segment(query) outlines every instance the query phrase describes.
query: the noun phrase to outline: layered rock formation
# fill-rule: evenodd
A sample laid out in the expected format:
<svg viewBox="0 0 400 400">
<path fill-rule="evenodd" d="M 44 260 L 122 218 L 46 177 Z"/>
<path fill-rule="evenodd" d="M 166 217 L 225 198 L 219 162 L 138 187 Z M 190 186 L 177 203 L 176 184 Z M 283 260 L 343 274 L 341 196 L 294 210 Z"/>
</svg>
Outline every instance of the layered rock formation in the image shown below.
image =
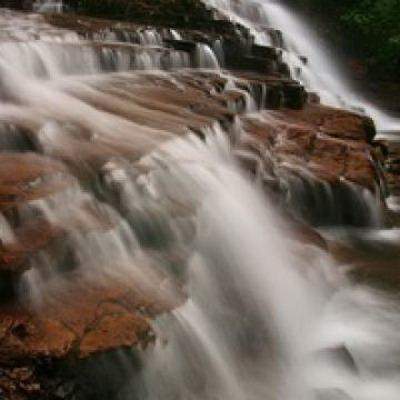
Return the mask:
<svg viewBox="0 0 400 400">
<path fill-rule="evenodd" d="M 303 228 L 307 222 L 316 225 L 335 222 L 358 225 L 372 222 L 369 202 L 383 201 L 383 177 L 378 164 L 383 161 L 372 145 L 375 130 L 371 119 L 351 112 L 326 107 L 292 78 L 279 48 L 280 32 L 268 30 L 277 43 L 276 47 L 258 46 L 246 28 L 219 18 L 216 12 L 197 2 L 169 2 L 143 2 L 141 7 L 126 8 L 125 2 L 112 4 L 118 18 L 137 21 L 123 23 L 72 15 L 26 16 L 22 14 L 5 14 L 1 22 L 0 57 L 0 97 L 4 103 L 0 116 L 2 135 L 0 162 L 0 206 L 2 227 L 0 249 L 0 272 L 4 294 L 0 306 L 0 385 L 6 398 L 74 398 L 80 389 L 67 390 L 60 381 L 58 365 L 69 372 L 81 359 L 123 348 L 147 346 L 155 337 L 150 324 L 153 318 L 179 305 L 184 299 L 185 252 L 175 253 L 173 229 L 151 204 L 152 199 L 142 187 L 152 172 L 144 159 L 162 144 L 191 133 L 204 139 L 217 124 L 229 135 L 234 152 L 247 173 L 257 180 L 299 226 L 299 240 L 325 245 L 317 233 Z M 109 8 L 86 1 L 88 13 L 96 5 L 96 15 L 109 15 Z M 7 21 L 22 21 L 34 30 L 11 30 Z M 191 212 L 175 204 L 171 213 L 177 221 Z M 15 48 L 10 59 L 6 49 L 10 42 Z M 135 204 L 126 201 L 127 193 L 135 195 Z M 143 21 L 156 22 L 158 26 L 142 25 Z M 33 59 L 32 65 L 24 69 L 26 61 Z"/>
</svg>

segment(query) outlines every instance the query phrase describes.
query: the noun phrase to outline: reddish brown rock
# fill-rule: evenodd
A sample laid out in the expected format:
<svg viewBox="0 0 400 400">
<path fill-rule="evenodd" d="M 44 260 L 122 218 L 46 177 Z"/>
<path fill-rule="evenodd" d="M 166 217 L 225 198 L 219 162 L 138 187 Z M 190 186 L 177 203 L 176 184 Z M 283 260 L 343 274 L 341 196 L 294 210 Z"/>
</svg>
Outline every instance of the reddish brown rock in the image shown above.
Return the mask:
<svg viewBox="0 0 400 400">
<path fill-rule="evenodd" d="M 48 194 L 52 193 L 65 187 L 69 182 L 64 179 L 53 179 L 58 174 L 66 174 L 66 168 L 60 162 L 39 155 L 34 153 L 25 153 L 21 154 L 13 153 L 2 153 L 0 156 L 0 210 L 3 212 L 15 207 L 20 203 L 28 200 L 32 200 L 43 197 Z"/>
<path fill-rule="evenodd" d="M 62 359 L 68 357 L 86 357 L 94 353 L 104 352 L 123 347 L 129 347 L 141 344 L 146 345 L 152 338 L 149 320 L 154 314 L 158 314 L 178 305 L 169 303 L 159 297 L 133 290 L 131 286 L 117 281 L 109 281 L 106 286 L 96 286 L 87 282 L 83 283 L 75 282 L 73 287 L 53 295 L 37 308 L 14 304 L 0 304 L 0 337 L 2 345 L 0 349 L 0 364 L 5 365 L 43 358 Z"/>
<path fill-rule="evenodd" d="M 373 190 L 377 180 L 370 144 L 374 131 L 371 121 L 350 112 L 319 106 L 316 99 L 302 110 L 307 97 L 303 87 L 289 78 L 278 51 L 259 47 L 253 49 L 260 57 L 249 56 L 241 65 L 246 71 L 236 71 L 232 78 L 240 90 L 224 90 L 229 78 L 217 71 L 175 71 L 160 75 L 144 72 L 136 74 L 106 74 L 96 84 L 96 91 L 79 91 L 75 85 L 68 89 L 68 94 L 80 99 L 93 109 L 122 120 L 128 128 L 114 137 L 113 123 L 108 136 L 89 123 L 76 121 L 64 133 L 63 118 L 60 112 L 60 137 L 47 150 L 41 146 L 37 123 L 29 117 L 14 121 L 16 130 L 24 130 L 38 152 L 45 150 L 48 156 L 31 153 L 0 153 L 0 209 L 16 238 L 0 244 L 0 278 L 6 276 L 13 286 L 18 285 L 21 274 L 38 273 L 57 273 L 62 284 L 53 288 L 47 280 L 37 296 L 5 297 L 0 304 L 0 367 L 6 374 L 0 378 L 0 386 L 9 397 L 21 399 L 33 394 L 40 398 L 43 388 L 32 365 L 42 362 L 66 361 L 80 363 L 85 359 L 120 349 L 145 346 L 153 340 L 151 319 L 180 305 L 184 298 L 178 287 L 174 298 L 163 295 L 165 276 L 157 276 L 151 289 L 126 274 L 122 277 L 107 276 L 102 285 L 102 268 L 113 270 L 112 260 L 94 272 L 94 279 L 82 279 L 86 265 L 80 265 L 68 248 L 60 252 L 60 243 L 68 246 L 68 233 L 83 235 L 113 231 L 117 223 L 99 207 L 105 192 L 99 177 L 103 165 L 114 158 L 124 158 L 126 163 L 135 161 L 163 141 L 188 132 L 188 128 L 202 136 L 202 129 L 218 121 L 224 127 L 231 128 L 236 117 L 242 118 L 246 134 L 237 149 L 250 150 L 255 157 L 242 165 L 256 175 L 259 163 L 269 175 L 268 187 L 277 192 L 284 191 L 274 180 L 274 174 L 281 173 L 296 176 L 311 176 L 316 180 L 338 186 L 343 179 Z M 26 218 L 22 217 L 32 201 L 48 198 L 69 188 L 74 184 L 79 195 L 90 193 L 91 201 L 81 202 L 59 222 L 49 221 L 33 212 Z M 132 31 L 140 27 L 133 24 L 112 24 L 108 21 L 63 15 L 45 17 L 54 25 L 75 30 L 90 40 L 106 29 Z M 293 225 L 296 240 L 326 249 L 327 244 L 317 232 L 297 220 Z M 190 48 L 196 48 L 195 38 L 200 36 L 204 42 L 218 39 L 224 23 L 210 24 L 212 32 L 207 34 L 180 32 L 188 35 Z M 258 107 L 276 110 L 260 112 L 260 118 L 244 115 L 250 92 L 254 95 Z M 127 45 L 91 44 L 95 50 L 121 50 Z M 142 136 L 155 134 L 149 144 L 130 136 L 137 128 Z M 51 264 L 32 262 L 36 256 L 44 254 L 51 257 Z M 255 61 L 265 74 L 254 73 Z M 234 24 L 226 22 L 235 32 L 241 29 Z M 228 39 L 234 40 L 243 35 L 232 34 Z M 234 51 L 235 56 L 242 57 L 241 51 Z M 265 157 L 268 151 L 273 161 Z M 148 128 L 141 134 L 140 127 Z M 172 51 L 170 47 L 161 51 Z M 231 50 L 239 49 L 232 45 Z"/>
<path fill-rule="evenodd" d="M 373 149 L 369 142 L 369 120 L 364 117 L 351 113 L 318 105 L 308 105 L 302 110 L 293 110 L 271 111 L 264 113 L 264 120 L 245 118 L 245 129 L 271 151 L 273 156 L 281 165 L 287 165 L 292 168 L 301 167 L 309 171 L 317 178 L 333 183 L 345 179 L 374 191 L 378 179 L 375 166 L 373 162 Z"/>
<path fill-rule="evenodd" d="M 373 121 L 368 117 L 363 116 L 341 109 L 330 108 L 322 105 L 313 104 L 300 111 L 288 110 L 287 115 L 288 119 L 299 122 L 303 122 L 319 128 L 320 131 L 330 136 L 337 137 L 343 139 L 361 140 L 362 141 L 371 142 L 376 133 Z"/>
<path fill-rule="evenodd" d="M 79 354 L 80 357 L 87 357 L 94 353 L 104 352 L 112 348 L 117 349 L 117 348 L 137 346 L 140 343 L 146 343 L 146 337 L 149 337 L 150 327 L 148 321 L 144 318 L 138 315 L 129 314 L 126 310 L 121 309 L 120 311 L 104 316 L 96 325 L 94 329 L 85 334 L 79 346 L 80 351 Z"/>
<path fill-rule="evenodd" d="M 45 220 L 40 219 L 30 221 L 14 230 L 15 240 L 14 242 L 0 244 L 0 272 L 16 274 L 17 275 L 22 273 L 30 268 L 30 263 L 29 258 L 30 256 L 47 247 L 51 242 L 53 240 L 63 234 L 62 230 L 52 226 Z"/>
</svg>

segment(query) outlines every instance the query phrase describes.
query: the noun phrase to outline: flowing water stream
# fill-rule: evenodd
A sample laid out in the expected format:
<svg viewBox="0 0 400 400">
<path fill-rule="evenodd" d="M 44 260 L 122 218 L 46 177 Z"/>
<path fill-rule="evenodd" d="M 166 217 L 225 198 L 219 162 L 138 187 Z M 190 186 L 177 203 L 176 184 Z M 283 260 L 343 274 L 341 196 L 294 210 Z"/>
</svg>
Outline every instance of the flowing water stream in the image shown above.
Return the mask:
<svg viewBox="0 0 400 400">
<path fill-rule="evenodd" d="M 208 45 L 202 44 L 191 54 L 162 46 L 163 39 L 180 39 L 180 34 L 173 30 L 125 32 L 123 41 L 110 31 L 84 38 L 71 30 L 55 29 L 38 14 L 22 14 L 0 9 L 0 120 L 5 150 L 16 152 L 37 151 L 41 156 L 58 161 L 48 182 L 58 190 L 28 201 L 21 210 L 21 222 L 39 216 L 68 230 L 74 263 L 85 266 L 84 279 L 105 279 L 117 273 L 151 286 L 153 273 L 183 274 L 187 299 L 183 305 L 153 322 L 158 338 L 155 344 L 141 353 L 142 370 L 134 372 L 126 355 L 116 360 L 132 373 L 120 392 L 119 399 L 195 400 L 397 400 L 400 395 L 400 303 L 395 296 L 365 285 L 354 285 L 347 276 L 349 265 L 339 265 L 323 248 L 297 241 L 291 225 L 283 218 L 257 182 L 252 182 L 240 167 L 231 146 L 245 134 L 238 120 L 227 128 L 206 115 L 183 111 L 179 106 L 185 96 L 195 97 L 201 74 L 224 82 L 222 94 L 244 95 L 232 76 L 219 69 L 218 58 Z M 319 92 L 323 100 L 333 105 L 360 105 L 377 118 L 382 130 L 395 123 L 350 93 L 300 22 L 276 2 L 259 3 L 257 7 L 236 1 L 234 7 L 227 3 L 213 2 L 221 11 L 249 26 L 261 44 L 270 44 L 270 38 L 260 27 L 274 20 L 274 27 L 285 31 L 285 58 L 296 75 L 301 53 L 310 57 L 308 66 L 302 65 L 301 82 Z M 54 272 L 54 257 L 42 255 L 35 261 L 42 265 L 41 272 L 27 271 L 21 285 L 21 296 L 40 307 L 46 297 L 68 286 L 68 282 Z M 326 229 L 326 234 L 345 241 L 355 236 L 367 246 L 384 248 L 398 238 L 397 230 L 383 231 L 370 227 L 360 230 L 338 229 Z M 372 213 L 379 219 L 378 205 L 372 196 L 359 201 Z M 13 240 L 12 229 L 2 220 L 1 240 L 6 243 Z M 246 92 L 245 111 L 256 113 L 255 100 Z M 165 296 L 175 296 L 173 288 L 166 288 Z M 111 259 L 114 266 L 112 272 L 106 268 Z M 97 229 L 104 224 L 112 229 Z"/>
<path fill-rule="evenodd" d="M 301 245 L 291 239 L 290 228 L 276 214 L 273 207 L 259 189 L 248 182 L 226 150 L 226 144 L 217 136 L 206 143 L 205 159 L 198 160 L 199 151 L 189 143 L 182 143 L 184 156 L 200 162 L 178 173 L 186 175 L 180 182 L 200 189 L 204 197 L 195 221 L 197 234 L 192 254 L 188 262 L 188 289 L 189 299 L 185 305 L 156 323 L 162 340 L 145 354 L 143 374 L 128 386 L 127 397 L 139 387 L 138 398 L 161 399 L 334 399 L 396 399 L 400 389 L 398 385 L 399 304 L 395 297 L 365 286 L 353 286 L 346 277 L 347 266 L 339 266 L 322 250 L 311 245 Z M 180 149 L 177 143 L 171 151 L 175 158 Z M 372 231 L 370 241 L 377 241 L 377 234 Z M 211 164 L 212 170 L 200 171 Z"/>
<path fill-rule="evenodd" d="M 259 44 L 270 45 L 274 42 L 269 29 L 274 28 L 282 31 L 283 39 L 281 45 L 284 52 L 284 58 L 290 67 L 293 76 L 300 80 L 305 86 L 319 94 L 323 103 L 337 107 L 342 107 L 362 111 L 373 117 L 379 131 L 398 131 L 400 127 L 399 119 L 388 115 L 368 101 L 355 93 L 334 59 L 332 54 L 322 48 L 317 36 L 300 18 L 279 1 L 273 0 L 248 1 L 216 0 L 206 0 L 210 4 L 216 7 L 230 19 L 237 21 L 250 28 Z"/>
</svg>

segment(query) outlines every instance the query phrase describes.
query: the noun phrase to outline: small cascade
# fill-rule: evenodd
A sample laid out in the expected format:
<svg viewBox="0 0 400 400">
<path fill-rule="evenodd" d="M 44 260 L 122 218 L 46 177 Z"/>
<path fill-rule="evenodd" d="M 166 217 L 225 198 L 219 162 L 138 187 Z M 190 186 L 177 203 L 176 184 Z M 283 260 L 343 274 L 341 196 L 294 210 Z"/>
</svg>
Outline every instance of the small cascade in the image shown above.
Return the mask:
<svg viewBox="0 0 400 400">
<path fill-rule="evenodd" d="M 398 323 L 398 306 L 383 295 L 368 288 L 351 288 L 343 273 L 323 250 L 310 246 L 301 246 L 292 240 L 289 226 L 277 216 L 259 189 L 248 182 L 229 151 L 229 145 L 222 131 L 215 127 L 205 144 L 195 136 L 172 142 L 142 161 L 153 169 L 146 183 L 157 198 L 199 208 L 191 229 L 195 232 L 187 261 L 188 301 L 172 313 L 162 317 L 154 323 L 158 339 L 155 345 L 140 355 L 140 371 L 136 370 L 125 355 L 125 366 L 132 375 L 119 393 L 122 398 L 158 400 L 163 399 L 278 399 L 348 398 L 366 400 L 371 390 L 382 398 L 392 400 L 399 393 L 396 379 L 382 379 L 376 369 L 380 366 L 391 369 L 398 376 L 393 357 L 386 358 L 393 347 L 393 341 L 385 339 L 394 333 Z M 391 321 L 378 333 L 375 317 L 370 321 L 369 314 L 376 311 L 377 319 L 389 317 Z M 378 351 L 367 349 L 376 344 Z"/>
<path fill-rule="evenodd" d="M 217 69 L 219 68 L 219 64 L 218 60 L 216 56 L 212 50 L 207 44 L 200 43 L 196 45 L 195 56 L 195 65 L 199 68 Z"/>
<path fill-rule="evenodd" d="M 394 131 L 399 129 L 400 123 L 397 119 L 387 115 L 369 102 L 359 96 L 353 91 L 331 56 L 324 51 L 314 33 L 309 30 L 305 24 L 284 5 L 274 0 L 258 1 L 239 1 L 231 2 L 223 0 L 206 0 L 205 3 L 217 8 L 224 17 L 246 26 L 254 36 L 256 44 L 278 47 L 282 48 L 284 60 L 290 68 L 291 76 L 301 81 L 308 90 L 318 93 L 323 103 L 337 107 L 342 107 L 360 112 L 364 112 L 374 118 L 379 131 Z M 282 34 L 275 35 L 275 31 L 279 30 Z"/>
<path fill-rule="evenodd" d="M 248 27 L 256 42 L 235 25 L 225 41 L 220 35 L 103 21 L 99 26 L 84 17 L 62 15 L 72 28 L 57 28 L 57 15 L 18 13 L 0 9 L 0 290 L 0 312 L 9 312 L 8 302 L 15 301 L 16 312 L 24 315 L 4 328 L 0 358 L 7 360 L 16 348 L 23 364 L 26 354 L 43 363 L 46 370 L 73 359 L 73 382 L 89 399 L 126 400 L 393 400 L 398 398 L 398 301 L 362 282 L 355 286 L 355 267 L 346 257 L 353 251 L 359 254 L 376 245 L 378 229 L 382 223 L 380 178 L 372 154 L 369 120 L 356 114 L 307 102 L 306 89 L 293 77 L 298 71 L 301 82 L 309 89 L 315 84 L 305 78 L 307 63 L 276 28 L 273 9 L 277 3 L 212 1 L 221 13 Z M 65 399 L 83 398 L 65 389 L 56 377 L 55 388 Z M 63 2 L 37 2 L 38 11 L 45 13 L 49 6 Z M 341 230 L 351 238 L 344 245 Z M 95 374 L 101 368 L 107 379 Z"/>
<path fill-rule="evenodd" d="M 155 167 L 147 184 L 159 197 L 191 207 L 199 207 L 196 218 L 191 221 L 195 233 L 188 261 L 188 301 L 171 314 L 158 320 L 155 328 L 161 340 L 142 356 L 143 372 L 133 378 L 124 390 L 128 399 L 131 394 L 141 399 L 234 398 L 305 398 L 310 395 L 310 390 L 298 374 L 298 366 L 307 362 L 308 353 L 313 350 L 312 337 L 307 337 L 324 302 L 324 274 L 333 274 L 328 280 L 336 281 L 333 271 L 329 271 L 330 260 L 316 249 L 310 248 L 307 261 L 299 262 L 296 245 L 292 246 L 291 239 L 284 240 L 285 223 L 277 217 L 262 195 L 241 173 L 229 150 L 229 143 L 221 129 L 215 127 L 204 143 L 195 137 L 170 142 L 162 151 L 143 161 Z M 276 281 L 287 284 L 286 290 L 276 286 Z M 304 277 L 315 273 L 311 283 Z M 238 313 L 247 317 L 238 321 Z M 303 332 L 300 338 L 295 332 Z M 293 247 L 293 253 L 286 250 Z"/>
<path fill-rule="evenodd" d="M 288 48 L 287 59 L 288 63 L 291 67 L 293 72 L 299 71 L 298 78 L 313 90 L 317 90 L 320 95 L 323 102 L 338 107 L 344 107 L 357 110 L 358 109 L 369 114 L 375 120 L 378 130 L 390 130 L 400 126 L 399 121 L 387 115 L 364 99 L 357 96 L 346 81 L 344 75 L 328 55 L 324 51 L 319 44 L 317 39 L 314 34 L 307 29 L 305 24 L 300 21 L 288 10 L 283 6 L 272 2 L 265 5 L 270 21 L 279 29 L 285 32 L 285 41 Z M 307 59 L 306 66 L 301 58 L 303 54 Z"/>
<path fill-rule="evenodd" d="M 60 42 L 16 42 L 0 43 L 0 60 L 12 60 L 12 64 L 7 66 L 14 68 L 22 74 L 36 78 L 55 78 L 65 75 L 93 74 L 103 72 L 117 72 L 133 70 L 187 68 L 191 66 L 190 55 L 178 51 L 124 44 L 115 45 L 106 43 L 72 42 Z"/>
<path fill-rule="evenodd" d="M 62 13 L 64 10 L 64 4 L 62 0 L 36 0 L 33 4 L 33 10 L 40 13 Z"/>
<path fill-rule="evenodd" d="M 71 123 L 92 140 L 99 137 L 107 143 L 113 135 L 122 137 L 127 129 L 133 128 L 139 132 L 148 132 L 147 124 L 156 129 L 144 147 L 158 137 L 166 136 L 161 122 L 154 118 L 154 111 L 144 109 L 149 106 L 151 110 L 154 105 L 148 102 L 143 105 L 135 98 L 135 106 L 126 104 L 138 90 L 140 95 L 144 89 L 136 81 L 141 79 L 150 85 L 157 81 L 167 89 L 170 85 L 179 90 L 181 85 L 189 85 L 196 89 L 200 86 L 227 108 L 223 118 L 219 117 L 219 122 L 227 129 L 234 119 L 226 114 L 251 114 L 261 112 L 251 120 L 246 121 L 252 125 L 260 123 L 282 137 L 293 128 L 289 125 L 282 130 L 278 126 L 280 122 L 271 114 L 262 112 L 266 108 L 301 108 L 305 100 L 304 88 L 295 81 L 280 81 L 271 83 L 256 76 L 235 77 L 219 69 L 219 59 L 224 61 L 224 44 L 219 40 L 214 41 L 218 58 L 209 45 L 186 40 L 177 32 L 166 29 L 139 28 L 133 31 L 122 26 L 92 31 L 87 35 L 53 27 L 42 17 L 34 15 L 24 19 L 18 14 L 5 11 L 2 24 L 5 40 L 0 41 L 1 96 L 8 101 L 2 112 L 3 120 L 8 123 L 8 119 L 27 130 L 37 132 L 26 141 L 45 149 L 59 146 L 56 142 L 63 132 L 69 132 Z M 375 204 L 375 199 L 350 188 L 353 181 L 344 174 L 339 181 L 331 184 L 310 172 L 307 165 L 298 165 L 298 161 L 279 155 L 280 161 L 272 160 L 273 149 L 266 149 L 267 153 L 260 162 L 272 167 L 273 179 L 284 195 L 283 199 L 304 218 L 317 225 L 327 223 L 350 221 L 358 224 L 369 223 L 370 204 Z M 254 55 L 249 61 L 269 59 L 276 69 L 280 67 L 282 52 L 272 48 L 253 44 L 252 51 Z M 174 133 L 183 131 L 179 125 L 186 117 L 178 116 L 173 118 L 168 117 L 169 129 Z M 160 72 L 186 69 L 192 66 L 199 68 L 199 74 L 180 71 L 178 75 L 171 75 Z M 366 212 L 348 211 L 355 195 Z M 316 214 L 323 214 L 325 200 L 333 206 L 325 223 Z M 265 9 L 257 7 L 247 13 L 259 19 L 265 18 Z M 113 76 L 114 73 L 126 73 L 139 70 L 158 71 L 143 76 L 132 74 Z M 9 20 L 15 19 L 24 29 L 14 29 L 7 24 Z M 260 171 L 266 182 L 271 182 L 271 171 Z M 50 116 L 52 126 L 51 135 L 47 134 L 47 120 Z M 132 91 L 129 95 L 123 88 L 115 89 L 121 82 Z M 200 121 L 189 123 L 191 128 L 199 130 Z M 22 104 L 31 111 L 24 115 L 25 109 L 19 110 L 16 104 Z M 246 146 L 248 129 L 244 128 L 245 140 L 240 145 Z M 64 140 L 73 142 L 75 138 L 67 133 Z M 52 99 L 51 91 L 57 91 L 59 97 Z M 365 214 L 358 223 L 355 214 Z M 202 74 L 201 69 L 209 70 L 209 76 Z M 303 210 L 313 210 L 307 218 Z M 110 112 L 114 114 L 110 119 L 103 112 Z M 79 114 L 69 110 L 85 110 Z M 70 104 L 68 108 L 63 107 L 64 102 Z M 207 78 L 208 83 L 198 81 Z M 95 37 L 104 41 L 94 41 Z M 107 98 L 111 92 L 113 99 Z"/>
<path fill-rule="evenodd" d="M 2 22 L 3 28 L 0 35 L 0 62 L 4 63 L 6 68 L 11 68 L 26 76 L 34 78 L 58 78 L 65 75 L 74 75 L 93 74 L 105 72 L 118 72 L 134 70 L 168 70 L 194 67 L 212 69 L 219 68 L 217 58 L 209 46 L 205 44 L 197 44 L 193 50 L 164 47 L 164 40 L 172 38 L 178 42 L 182 40 L 178 32 L 165 29 L 159 31 L 155 29 L 139 29 L 132 31 L 121 29 L 102 29 L 98 31 L 90 31 L 86 34 L 80 35 L 72 31 L 61 29 L 55 29 L 39 16 L 35 14 L 32 18 L 19 21 L 20 15 L 7 11 L 2 11 Z M 7 27 L 10 19 L 15 17 L 20 26 L 26 25 L 25 29 Z"/>
<path fill-rule="evenodd" d="M 300 156 L 305 148 L 295 140 L 298 127 L 295 123 L 282 119 L 279 113 L 272 111 L 265 111 L 250 114 L 243 119 L 243 131 L 236 150 L 239 159 L 253 175 L 255 180 L 273 196 L 297 217 L 315 226 L 372 226 L 379 227 L 382 223 L 382 211 L 378 206 L 381 193 L 378 187 L 368 190 L 352 180 L 351 171 L 346 171 L 348 160 L 343 147 L 343 164 L 344 170 L 341 176 L 333 176 L 329 167 L 325 169 L 328 158 L 317 168 L 309 168 L 314 161 L 320 162 L 318 151 L 311 155 L 306 162 Z M 324 148 L 337 145 L 321 132 L 316 135 L 314 144 L 318 144 L 319 139 Z M 262 145 L 254 139 L 254 133 L 268 135 L 267 145 Z M 355 154 L 350 154 L 349 158 L 355 157 Z M 302 129 L 308 129 L 303 124 Z"/>
<path fill-rule="evenodd" d="M 157 30 L 153 29 L 145 29 L 147 30 L 140 31 L 139 34 L 139 43 L 143 45 L 156 46 L 162 46 L 163 44 L 163 39 L 159 32 Z"/>
</svg>

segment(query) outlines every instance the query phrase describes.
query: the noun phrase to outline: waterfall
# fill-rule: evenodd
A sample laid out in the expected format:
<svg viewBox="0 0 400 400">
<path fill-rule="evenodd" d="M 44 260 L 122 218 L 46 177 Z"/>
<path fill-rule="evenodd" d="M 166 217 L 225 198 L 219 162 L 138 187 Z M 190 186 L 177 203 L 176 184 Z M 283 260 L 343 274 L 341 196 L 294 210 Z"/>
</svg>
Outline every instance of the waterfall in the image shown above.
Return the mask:
<svg viewBox="0 0 400 400">
<path fill-rule="evenodd" d="M 313 345 L 311 333 L 323 306 L 326 293 L 322 290 L 325 274 L 329 275 L 329 258 L 310 246 L 306 251 L 311 260 L 301 263 L 297 251 L 302 251 L 289 239 L 284 239 L 288 229 L 259 190 L 251 185 L 238 169 L 222 131 L 218 130 L 204 144 L 195 138 L 171 144 L 167 150 L 168 174 L 160 172 L 165 180 L 160 187 L 184 197 L 190 195 L 200 206 L 195 222 L 197 234 L 189 263 L 188 289 L 189 301 L 156 325 L 169 342 L 165 348 L 161 343 L 144 358 L 143 378 L 145 385 L 144 399 L 212 399 L 309 398 L 310 392 L 303 382 L 299 366 L 305 366 Z M 179 191 L 174 189 L 174 180 L 180 182 Z M 334 281 L 334 273 L 327 279 Z M 182 163 L 189 163 L 184 169 Z"/>
<path fill-rule="evenodd" d="M 196 233 L 187 262 L 187 289 L 188 299 L 184 305 L 157 320 L 154 324 L 158 339 L 155 345 L 141 354 L 141 371 L 131 371 L 131 378 L 121 391 L 121 398 L 158 400 L 187 399 L 218 399 L 281 400 L 340 399 L 369 400 L 376 399 L 395 400 L 399 395 L 397 358 L 399 339 L 397 332 L 400 323 L 398 300 L 378 291 L 362 286 L 353 288 L 344 273 L 324 251 L 311 245 L 303 246 L 296 243 L 288 225 L 277 215 L 273 206 L 257 187 L 247 181 L 233 157 L 223 131 L 215 126 L 205 143 L 195 136 L 172 141 L 143 161 L 154 168 L 152 176 L 146 183 L 158 198 L 197 208 L 196 217 L 189 222 Z M 178 237 L 184 237 L 188 226 L 184 230 Z"/>
<path fill-rule="evenodd" d="M 395 131 L 400 129 L 400 120 L 390 116 L 375 106 L 369 101 L 356 94 L 351 88 L 333 57 L 323 49 L 315 33 L 310 30 L 304 22 L 279 1 L 271 0 L 253 1 L 206 0 L 208 4 L 215 7 L 228 18 L 247 26 L 256 39 L 256 43 L 268 46 L 274 45 L 273 33 L 269 29 L 279 29 L 283 35 L 283 48 L 284 60 L 289 66 L 293 77 L 300 80 L 309 90 L 318 93 L 321 99 L 322 103 L 336 107 L 342 107 L 365 113 L 373 117 L 379 131 Z"/>
<path fill-rule="evenodd" d="M 213 69 L 213 68 L 217 69 L 219 68 L 219 64 L 218 60 L 216 56 L 209 46 L 205 44 L 198 44 L 196 47 L 196 63 L 199 68 L 209 68 Z"/>
<path fill-rule="evenodd" d="M 14 13 L 0 9 L 0 102 L 1 164 L 5 190 L 12 190 L 0 215 L 1 246 L 18 245 L 19 233 L 33 222 L 39 224 L 30 250 L 47 230 L 56 237 L 33 254 L 17 285 L 18 301 L 40 315 L 45 315 L 60 301 L 85 313 L 85 304 L 76 304 L 75 285 L 89 295 L 93 284 L 102 293 L 114 281 L 150 295 L 148 308 L 162 304 L 157 318 L 141 309 L 135 310 L 156 333 L 155 341 L 146 347 L 105 356 L 107 371 L 124 370 L 126 379 L 118 390 L 118 400 L 394 400 L 399 398 L 399 303 L 395 297 L 361 284 L 355 285 L 347 275 L 352 266 L 335 260 L 326 247 L 337 245 L 339 256 L 351 250 L 339 247 L 347 233 L 355 242 L 381 244 L 378 205 L 372 192 L 343 179 L 338 183 L 347 201 L 333 195 L 331 186 L 294 162 L 283 162 L 251 137 L 244 122 L 260 122 L 264 133 L 274 125 L 280 138 L 291 129 L 282 125 L 271 110 L 266 110 L 268 84 L 250 81 L 220 69 L 225 59 L 221 42 L 198 43 L 183 39 L 185 32 L 148 28 L 90 31 L 84 34 L 50 26 L 43 15 Z M 297 20 L 275 2 L 257 3 L 221 1 L 212 1 L 221 11 L 250 28 L 258 43 L 271 46 L 275 41 L 270 26 L 286 30 L 284 57 L 295 75 L 302 50 L 310 57 L 309 68 L 303 65 L 299 80 L 334 105 L 355 104 L 334 69 L 328 68 L 317 46 L 301 31 Z M 322 214 L 326 219 L 313 221 L 331 242 L 327 242 L 314 230 L 314 239 L 303 242 L 295 225 L 296 208 L 306 208 L 313 218 Z M 362 217 L 365 230 L 344 227 L 343 214 Z M 285 188 L 285 200 L 277 200 L 264 187 L 273 180 L 279 189 Z M 127 304 L 111 304 L 107 298 L 101 304 L 117 315 Z M 240 166 L 245 157 L 256 165 L 254 177 Z M 44 11 L 58 2 L 38 3 L 39 10 Z M 287 218 L 282 213 L 282 203 L 294 213 Z M 306 203 L 304 193 L 315 200 L 312 207 Z M 251 144 L 259 152 L 250 153 Z M 279 104 L 284 95 L 278 91 Z M 89 322 L 98 311 L 98 303 Z"/>
<path fill-rule="evenodd" d="M 62 13 L 64 9 L 64 5 L 62 0 L 36 0 L 33 4 L 33 10 L 37 12 L 43 13 L 52 12 L 58 13 Z"/>
</svg>

